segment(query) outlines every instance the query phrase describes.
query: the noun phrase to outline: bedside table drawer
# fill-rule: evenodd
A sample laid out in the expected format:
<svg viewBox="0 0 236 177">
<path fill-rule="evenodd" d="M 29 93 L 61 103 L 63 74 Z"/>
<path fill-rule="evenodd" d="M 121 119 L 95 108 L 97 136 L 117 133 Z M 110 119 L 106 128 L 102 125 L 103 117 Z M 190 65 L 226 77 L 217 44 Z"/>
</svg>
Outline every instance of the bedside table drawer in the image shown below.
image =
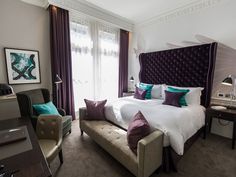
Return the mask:
<svg viewBox="0 0 236 177">
<path fill-rule="evenodd" d="M 211 109 L 207 111 L 207 115 L 211 117 L 223 119 L 227 120 L 231 120 L 235 119 L 236 115 L 235 117 L 235 114 L 232 113 L 227 110 L 217 110 Z"/>
</svg>

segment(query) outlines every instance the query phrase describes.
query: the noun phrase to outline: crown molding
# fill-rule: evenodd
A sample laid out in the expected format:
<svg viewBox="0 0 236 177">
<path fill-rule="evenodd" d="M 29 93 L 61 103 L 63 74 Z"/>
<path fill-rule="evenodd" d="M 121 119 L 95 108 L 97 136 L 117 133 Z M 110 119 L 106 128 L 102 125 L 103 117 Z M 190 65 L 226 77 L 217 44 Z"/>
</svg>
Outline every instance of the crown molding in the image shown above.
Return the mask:
<svg viewBox="0 0 236 177">
<path fill-rule="evenodd" d="M 166 22 L 172 19 L 190 14 L 200 11 L 207 8 L 210 8 L 220 3 L 228 1 L 229 0 L 198 0 L 188 4 L 172 10 L 165 12 L 154 17 L 148 19 L 142 22 L 138 23 L 135 24 L 134 28 L 138 28 L 148 26 L 153 24 Z"/>
<path fill-rule="evenodd" d="M 48 6 L 48 0 L 20 0 L 23 2 L 33 5 L 45 8 L 49 7 Z"/>
<path fill-rule="evenodd" d="M 130 21 L 127 19 L 117 15 L 108 11 L 86 2 L 77 0 L 48 0 L 48 3 L 54 5 L 68 10 L 72 13 L 76 13 L 76 12 L 80 13 L 102 20 L 112 24 L 118 27 L 128 31 L 133 31 L 133 28 L 134 24 Z"/>
</svg>

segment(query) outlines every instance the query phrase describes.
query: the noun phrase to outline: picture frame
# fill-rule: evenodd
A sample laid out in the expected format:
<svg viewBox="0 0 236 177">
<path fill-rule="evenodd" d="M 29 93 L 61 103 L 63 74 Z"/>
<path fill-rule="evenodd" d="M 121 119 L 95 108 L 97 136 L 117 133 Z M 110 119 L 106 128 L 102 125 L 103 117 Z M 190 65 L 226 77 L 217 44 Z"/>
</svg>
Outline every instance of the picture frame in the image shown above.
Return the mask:
<svg viewBox="0 0 236 177">
<path fill-rule="evenodd" d="M 39 58 L 39 51 L 35 50 L 20 49 L 12 48 L 4 48 L 5 53 L 6 65 L 8 81 L 8 84 L 32 84 L 41 83 L 40 67 Z"/>
</svg>

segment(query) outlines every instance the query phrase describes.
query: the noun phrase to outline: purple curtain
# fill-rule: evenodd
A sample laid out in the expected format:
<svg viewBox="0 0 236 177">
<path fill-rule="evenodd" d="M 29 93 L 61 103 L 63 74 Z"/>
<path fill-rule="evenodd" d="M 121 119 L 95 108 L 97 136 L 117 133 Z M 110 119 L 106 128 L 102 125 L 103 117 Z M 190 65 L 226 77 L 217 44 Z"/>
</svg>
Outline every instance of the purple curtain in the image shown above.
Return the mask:
<svg viewBox="0 0 236 177">
<path fill-rule="evenodd" d="M 69 11 L 50 5 L 49 9 L 50 17 L 50 27 L 51 49 L 51 64 L 52 74 L 53 94 L 53 98 L 57 97 L 56 96 L 57 92 L 55 85 L 55 78 L 57 73 L 62 80 L 62 84 L 58 84 L 59 90 L 58 94 L 57 107 L 65 109 L 67 115 L 72 115 L 73 119 L 75 119 L 74 102 L 73 90 L 72 73 L 72 64 L 71 53 L 70 36 L 70 32 Z"/>
<path fill-rule="evenodd" d="M 128 89 L 128 55 L 129 37 L 129 32 L 121 29 L 120 32 L 120 47 L 119 64 L 119 83 L 118 96 L 121 97 L 122 97 L 124 91 L 125 93 Z"/>
</svg>

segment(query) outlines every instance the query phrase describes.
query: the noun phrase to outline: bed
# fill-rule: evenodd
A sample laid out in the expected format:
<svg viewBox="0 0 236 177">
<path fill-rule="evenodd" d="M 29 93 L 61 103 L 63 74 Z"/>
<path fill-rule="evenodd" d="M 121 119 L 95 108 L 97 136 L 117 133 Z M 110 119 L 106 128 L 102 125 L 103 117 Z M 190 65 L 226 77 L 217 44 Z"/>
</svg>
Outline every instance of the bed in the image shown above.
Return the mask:
<svg viewBox="0 0 236 177">
<path fill-rule="evenodd" d="M 211 95 L 212 86 L 216 56 L 217 43 L 210 43 L 201 45 L 148 53 L 143 53 L 139 55 L 140 67 L 139 80 L 144 83 L 155 84 L 164 84 L 181 87 L 201 87 L 203 89 L 199 106 L 189 106 L 182 108 L 177 108 L 170 106 L 162 105 L 163 100 L 157 99 L 147 100 L 143 101 L 137 100 L 131 97 L 121 98 L 114 102 L 107 105 L 105 109 L 105 115 L 108 120 L 126 130 L 129 122 L 137 111 L 141 110 L 151 125 L 153 129 L 158 129 L 164 132 L 163 167 L 165 171 L 177 170 L 177 163 L 185 152 L 189 149 L 195 140 L 199 137 L 205 126 L 205 108 L 209 106 Z M 161 117 L 161 119 L 155 120 Z"/>
</svg>

